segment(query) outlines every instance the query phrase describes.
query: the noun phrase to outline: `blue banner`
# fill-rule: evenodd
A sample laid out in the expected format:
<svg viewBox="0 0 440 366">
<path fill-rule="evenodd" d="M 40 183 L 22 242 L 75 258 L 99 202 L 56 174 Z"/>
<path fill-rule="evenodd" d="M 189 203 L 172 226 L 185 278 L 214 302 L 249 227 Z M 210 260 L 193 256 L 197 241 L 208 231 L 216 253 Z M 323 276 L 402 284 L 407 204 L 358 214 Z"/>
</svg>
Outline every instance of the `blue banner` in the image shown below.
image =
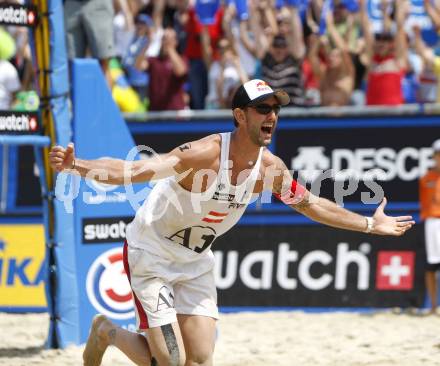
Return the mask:
<svg viewBox="0 0 440 366">
<path fill-rule="evenodd" d="M 52 188 L 53 181 L 47 159 L 43 159 L 39 150 L 35 149 L 36 160 L 40 171 L 40 180 L 43 199 L 43 212 L 47 250 L 45 265 L 47 278 L 45 280 L 50 323 L 47 346 L 52 347 L 63 347 L 77 340 L 71 325 L 76 324 L 79 317 L 71 300 L 75 299 L 76 289 L 73 249 L 73 238 L 71 217 L 64 215 L 57 202 L 52 200 Z M 41 104 L 44 132 L 50 139 L 52 144 L 57 143 L 65 145 L 72 139 L 71 120 L 68 100 L 70 88 L 68 76 L 68 64 L 65 40 L 65 32 L 63 10 L 63 2 L 59 0 L 46 1 L 28 0 L 34 4 L 38 12 L 38 26 L 31 31 L 31 46 L 33 54 L 33 63 L 37 71 L 38 89 Z"/>
<path fill-rule="evenodd" d="M 132 185 L 116 186 L 99 183 L 91 179 L 83 179 L 70 188 L 72 195 L 64 198 L 65 209 L 73 211 L 76 266 L 76 281 L 78 288 L 78 297 L 75 302 L 80 316 L 75 325 L 78 335 L 77 343 L 83 343 L 87 338 L 92 318 L 97 313 L 103 313 L 120 325 L 130 328 L 134 326 L 134 314 L 130 288 L 123 268 L 122 257 L 122 244 L 125 238 L 125 227 L 133 218 L 136 210 L 149 193 L 149 186 Z M 87 60 L 75 60 L 72 65 L 75 147 L 77 156 L 87 159 L 96 159 L 102 157 L 108 157 L 132 160 L 138 159 L 138 152 L 131 135 L 118 109 L 113 100 L 97 60 Z M 96 172 L 96 174 L 105 174 L 105 172 Z M 63 178 L 59 182 L 63 187 Z"/>
</svg>

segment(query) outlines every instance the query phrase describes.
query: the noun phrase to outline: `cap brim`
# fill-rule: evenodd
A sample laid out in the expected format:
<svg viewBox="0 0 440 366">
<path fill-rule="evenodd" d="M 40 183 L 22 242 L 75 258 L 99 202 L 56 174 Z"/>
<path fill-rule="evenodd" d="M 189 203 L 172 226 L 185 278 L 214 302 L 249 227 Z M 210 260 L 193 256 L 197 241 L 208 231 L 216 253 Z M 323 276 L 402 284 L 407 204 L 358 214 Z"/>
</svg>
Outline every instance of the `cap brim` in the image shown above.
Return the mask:
<svg viewBox="0 0 440 366">
<path fill-rule="evenodd" d="M 250 106 L 255 105 L 264 100 L 272 96 L 274 96 L 278 101 L 281 106 L 285 106 L 289 104 L 290 102 L 290 98 L 288 94 L 283 90 L 276 90 L 276 91 L 265 94 L 255 99 L 248 104 Z"/>
</svg>

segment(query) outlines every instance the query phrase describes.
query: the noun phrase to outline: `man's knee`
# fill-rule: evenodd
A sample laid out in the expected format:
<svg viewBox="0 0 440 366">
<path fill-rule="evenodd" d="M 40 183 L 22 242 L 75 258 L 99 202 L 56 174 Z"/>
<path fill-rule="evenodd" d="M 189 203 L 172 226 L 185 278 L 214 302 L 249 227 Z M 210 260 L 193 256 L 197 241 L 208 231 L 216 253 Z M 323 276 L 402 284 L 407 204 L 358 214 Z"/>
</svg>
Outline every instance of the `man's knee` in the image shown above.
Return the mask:
<svg viewBox="0 0 440 366">
<path fill-rule="evenodd" d="M 186 365 L 195 366 L 199 366 L 208 365 L 212 364 L 210 362 L 212 359 L 212 351 L 200 349 L 199 349 L 187 354 L 187 358 Z"/>
</svg>

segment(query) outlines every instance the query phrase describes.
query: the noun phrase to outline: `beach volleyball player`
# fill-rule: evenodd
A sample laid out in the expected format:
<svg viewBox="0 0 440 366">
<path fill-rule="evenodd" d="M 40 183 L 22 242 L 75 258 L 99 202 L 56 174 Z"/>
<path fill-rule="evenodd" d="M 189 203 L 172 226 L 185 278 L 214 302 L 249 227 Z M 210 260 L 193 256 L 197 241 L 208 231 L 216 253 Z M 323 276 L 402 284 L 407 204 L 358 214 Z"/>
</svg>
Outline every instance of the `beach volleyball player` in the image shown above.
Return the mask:
<svg viewBox="0 0 440 366">
<path fill-rule="evenodd" d="M 73 145 L 53 147 L 50 153 L 51 166 L 58 172 L 64 171 L 84 177 L 93 171 L 106 171 L 107 178 L 95 178 L 104 183 L 126 184 L 127 180 L 136 183 L 159 179 L 126 231 L 126 241 L 123 252 L 125 269 L 132 288 L 139 333 L 130 332 L 115 325 L 101 314 L 94 318 L 83 356 L 85 365 L 99 365 L 107 345 L 114 345 L 123 352 L 135 363 L 141 365 L 212 365 L 215 336 L 215 324 L 218 314 L 213 270 L 214 260 L 211 245 L 217 237 L 233 227 L 242 215 L 253 195 L 268 190 L 293 209 L 320 223 L 343 229 L 386 235 L 402 235 L 415 224 L 411 216 L 391 217 L 384 214 L 385 198 L 371 217 L 365 217 L 337 206 L 334 202 L 315 196 L 293 179 L 284 163 L 266 148 L 270 144 L 275 131 L 281 106 L 288 105 L 289 97 L 283 90 L 275 91 L 262 80 L 251 80 L 240 86 L 233 98 L 232 110 L 235 128 L 232 132 L 215 134 L 185 144 L 162 156 L 131 162 L 114 159 L 84 160 L 75 156 Z"/>
</svg>

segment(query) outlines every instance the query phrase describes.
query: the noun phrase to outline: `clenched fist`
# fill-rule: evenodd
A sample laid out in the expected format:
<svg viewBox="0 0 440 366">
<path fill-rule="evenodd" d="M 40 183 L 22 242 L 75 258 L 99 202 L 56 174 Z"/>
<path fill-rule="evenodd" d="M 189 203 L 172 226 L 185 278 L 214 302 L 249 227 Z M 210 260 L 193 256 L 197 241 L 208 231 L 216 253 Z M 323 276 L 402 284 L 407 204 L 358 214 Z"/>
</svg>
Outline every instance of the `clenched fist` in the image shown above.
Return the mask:
<svg viewBox="0 0 440 366">
<path fill-rule="evenodd" d="M 75 164 L 74 144 L 70 142 L 66 148 L 58 145 L 53 147 L 52 148 L 49 154 L 49 159 L 51 167 L 56 171 L 59 172 L 63 171 L 65 169 L 73 169 Z"/>
</svg>

